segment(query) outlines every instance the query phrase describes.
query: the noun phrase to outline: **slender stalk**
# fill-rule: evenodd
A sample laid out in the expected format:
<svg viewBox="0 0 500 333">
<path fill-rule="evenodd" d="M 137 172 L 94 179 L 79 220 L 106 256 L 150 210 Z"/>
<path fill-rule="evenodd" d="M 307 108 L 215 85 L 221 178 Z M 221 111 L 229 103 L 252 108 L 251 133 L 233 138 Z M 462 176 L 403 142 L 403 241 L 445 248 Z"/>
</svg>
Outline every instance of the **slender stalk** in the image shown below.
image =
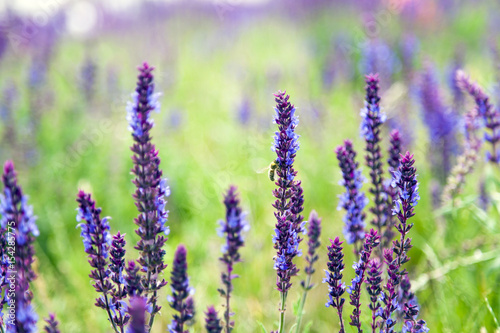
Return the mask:
<svg viewBox="0 0 500 333">
<path fill-rule="evenodd" d="M 311 279 L 311 275 L 308 274 L 306 280 L 306 287 L 301 298 L 301 302 L 300 302 L 298 315 L 296 328 L 295 332 L 298 333 L 300 328 L 303 314 L 303 310 L 305 305 L 306 297 L 309 290 L 307 287 L 310 285 Z"/>
<path fill-rule="evenodd" d="M 284 332 L 285 324 L 285 312 L 286 308 L 285 305 L 287 297 L 287 292 L 280 292 L 281 299 L 280 318 L 279 328 L 278 333 L 282 333 Z"/>
<path fill-rule="evenodd" d="M 226 333 L 230 333 L 230 290 L 231 292 L 230 286 L 228 283 L 226 286 L 226 310 L 224 315 L 226 323 Z M 227 267 L 227 276 L 230 277 L 231 275 L 230 267 L 228 265 Z"/>
</svg>

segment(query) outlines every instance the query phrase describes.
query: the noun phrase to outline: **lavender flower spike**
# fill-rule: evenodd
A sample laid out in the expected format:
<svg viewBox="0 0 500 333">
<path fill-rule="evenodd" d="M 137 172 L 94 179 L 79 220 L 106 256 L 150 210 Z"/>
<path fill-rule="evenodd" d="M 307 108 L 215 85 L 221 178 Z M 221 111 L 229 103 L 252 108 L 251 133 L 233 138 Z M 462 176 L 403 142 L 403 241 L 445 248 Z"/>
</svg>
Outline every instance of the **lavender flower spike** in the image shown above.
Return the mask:
<svg viewBox="0 0 500 333">
<path fill-rule="evenodd" d="M 294 257 L 301 255 L 299 244 L 302 239 L 298 234 L 303 231 L 304 226 L 302 220 L 303 218 L 300 214 L 303 209 L 303 196 L 300 181 L 295 180 L 296 172 L 293 166 L 294 159 L 299 147 L 298 136 L 294 131 L 299 121 L 295 114 L 295 108 L 289 101 L 289 96 L 284 92 L 279 91 L 275 96 L 276 105 L 275 109 L 276 113 L 274 120 L 278 126 L 278 130 L 275 134 L 272 150 L 276 152 L 277 156 L 276 162 L 278 166 L 276 171 L 278 178 L 275 184 L 279 187 L 272 192 L 276 199 L 273 205 L 277 222 L 273 239 L 274 247 L 277 251 L 274 267 L 277 271 L 277 288 L 280 292 L 281 299 L 279 333 L 284 332 L 284 316 L 287 293 L 291 286 L 290 277 L 297 275 L 299 270 L 293 262 Z"/>
<path fill-rule="evenodd" d="M 56 321 L 55 316 L 54 314 L 49 314 L 49 318 L 44 319 L 47 323 L 44 328 L 44 331 L 47 333 L 60 333 L 59 329 L 58 328 L 58 321 Z"/>
<path fill-rule="evenodd" d="M 358 248 L 357 243 L 362 241 L 365 237 L 365 226 L 364 219 L 366 215 L 363 210 L 368 201 L 361 189 L 364 179 L 356 161 L 355 162 L 356 153 L 353 149 L 351 140 L 345 140 L 343 145 L 337 147 L 336 152 L 343 178 L 339 184 L 345 187 L 346 192 L 341 195 L 337 209 L 343 208 L 346 212 L 343 218 L 345 226 L 343 232 L 348 244 L 354 244 L 355 253 L 359 253 L 361 247 L 361 243 Z"/>
<path fill-rule="evenodd" d="M 328 256 L 329 260 L 327 264 L 328 270 L 325 270 L 326 276 L 323 280 L 323 283 L 328 283 L 329 287 L 329 298 L 326 304 L 326 307 L 332 306 L 332 307 L 337 309 L 338 317 L 339 315 L 341 329 L 340 329 L 339 333 L 344 333 L 345 331 L 342 315 L 343 307 L 345 300 L 342 296 L 345 290 L 345 284 L 341 282 L 343 276 L 342 272 L 344 268 L 342 248 L 342 243 L 337 236 L 333 242 L 330 238 L 331 245 L 328 248 Z"/>
<path fill-rule="evenodd" d="M 379 310 L 381 306 L 380 302 L 378 300 L 381 293 L 382 271 L 382 264 L 377 258 L 369 260 L 368 267 L 367 276 L 368 274 L 366 285 L 367 283 L 366 289 L 370 297 L 370 303 L 369 307 L 372 313 L 372 321 L 371 325 L 372 329 L 372 333 L 375 333 L 376 329 L 378 326 L 377 319 Z"/>
<path fill-rule="evenodd" d="M 127 306 L 125 299 L 127 295 L 126 288 L 126 283 L 124 275 L 125 265 L 125 251 L 124 247 L 126 243 L 124 239 L 124 235 L 119 232 L 113 236 L 110 251 L 110 261 L 109 270 L 111 271 L 110 278 L 114 283 L 115 287 L 112 293 L 112 301 L 113 319 L 117 326 L 122 330 L 123 326 L 126 325 L 130 317 L 126 312 L 127 310 Z"/>
<path fill-rule="evenodd" d="M 395 129 L 390 134 L 390 145 L 388 163 L 388 170 L 391 175 L 399 168 L 399 162 L 401 150 L 401 136 L 399 131 Z M 387 219 L 387 226 L 385 230 L 381 240 L 381 248 L 388 248 L 391 242 L 394 237 L 393 227 L 395 223 L 395 219 L 392 214 L 388 214 Z M 388 195 L 387 202 L 388 200 L 388 208 L 394 206 L 394 203 L 397 199 L 397 190 L 391 186 L 391 179 L 389 179 L 384 183 L 385 191 Z"/>
<path fill-rule="evenodd" d="M 214 307 L 210 306 L 205 314 L 206 316 L 205 323 L 205 327 L 207 331 L 207 333 L 221 333 L 223 328 L 222 328 L 220 320 L 216 311 Z"/>
<path fill-rule="evenodd" d="M 492 105 L 489 100 L 489 96 L 487 96 L 481 87 L 476 83 L 471 81 L 470 79 L 463 71 L 459 70 L 456 74 L 458 84 L 462 89 L 470 94 L 475 100 L 477 111 L 480 116 L 484 119 L 484 124 L 490 133 L 485 133 L 485 138 L 491 145 L 491 152 L 487 152 L 487 159 L 491 162 L 498 164 L 500 163 L 500 149 L 498 145 L 500 142 L 500 111 Z"/>
<path fill-rule="evenodd" d="M 110 297 L 114 292 L 114 287 L 110 280 L 110 272 L 108 265 L 109 250 L 111 245 L 111 236 L 109 232 L 110 227 L 108 222 L 109 217 L 100 218 L 101 208 L 96 208 L 91 196 L 83 191 L 79 191 L 77 197 L 77 201 L 79 205 L 76 218 L 79 223 L 77 227 L 81 227 L 81 233 L 85 250 L 88 255 L 90 265 L 92 269 L 89 277 L 94 281 L 93 285 L 97 292 L 103 295 L 96 299 L 95 305 L 106 310 L 108 317 L 115 331 L 118 332 L 116 325 L 111 314 L 113 306 Z"/>
<path fill-rule="evenodd" d="M 232 314 L 230 310 L 230 296 L 233 289 L 232 280 L 238 276 L 233 273 L 233 267 L 235 263 L 241 261 L 239 250 L 244 244 L 243 233 L 248 231 L 249 227 L 241 210 L 236 186 L 231 186 L 224 198 L 224 204 L 226 208 L 226 216 L 225 220 L 219 222 L 220 224 L 219 235 L 225 238 L 225 243 L 222 248 L 223 257 L 219 258 L 226 266 L 226 271 L 221 274 L 221 278 L 224 288 L 217 289 L 226 300 L 224 316 L 226 331 L 228 333 L 232 331 L 234 324 L 230 319 Z"/>
<path fill-rule="evenodd" d="M 144 297 L 136 296 L 132 296 L 130 299 L 129 312 L 132 318 L 128 327 L 127 333 L 147 333 L 145 326 L 146 324 L 145 315 L 147 308 L 147 302 Z"/>
<path fill-rule="evenodd" d="M 170 333 L 184 333 L 189 331 L 184 330 L 184 324 L 188 321 L 192 319 L 192 311 L 188 311 L 187 300 L 192 290 L 189 285 L 189 279 L 187 273 L 187 263 L 186 261 L 187 251 L 184 245 L 179 245 L 175 253 L 171 278 L 172 296 L 167 297 L 171 307 L 177 312 L 173 317 L 171 324 L 168 327 Z"/>
<path fill-rule="evenodd" d="M 28 197 L 22 193 L 22 189 L 17 183 L 17 176 L 12 161 L 7 161 L 4 166 L 2 178 L 4 190 L 0 197 L 0 213 L 2 217 L 0 221 L 1 232 L 4 238 L 3 243 L 8 246 L 2 249 L 2 293 L 3 297 L 1 302 L 2 308 L 6 302 L 15 309 L 15 315 L 8 315 L 5 320 L 7 332 L 36 332 L 36 325 L 38 318 L 31 304 L 33 295 L 30 290 L 30 283 L 37 277 L 31 267 L 34 260 L 34 251 L 33 244 L 39 233 L 32 207 L 27 204 Z M 14 298 L 10 297 L 11 292 L 7 293 L 7 285 L 11 285 L 15 279 L 15 293 Z"/>
<path fill-rule="evenodd" d="M 392 317 L 392 313 L 399 307 L 398 300 L 398 289 L 401 282 L 401 277 L 408 273 L 400 267 L 410 260 L 407 253 L 412 246 L 411 239 L 406 237 L 413 225 L 408 223 L 408 219 L 414 216 L 414 208 L 417 204 L 419 199 L 416 170 L 413 165 L 415 161 L 410 153 L 406 151 L 406 154 L 401 156 L 399 169 L 394 173 L 392 186 L 398 189 L 398 198 L 393 209 L 393 213 L 398 217 L 399 223 L 396 227 L 400 234 L 400 239 L 393 241 L 392 251 L 384 251 L 384 256 L 387 266 L 389 278 L 386 285 L 386 292 L 381 294 L 381 299 L 385 306 L 381 314 L 383 321 L 381 324 L 381 332 L 390 333 L 394 332 L 393 328 L 396 322 Z"/>
<path fill-rule="evenodd" d="M 360 258 L 358 263 L 354 263 L 353 267 L 356 274 L 351 283 L 351 286 L 347 287 L 347 291 L 350 295 L 350 304 L 354 306 L 353 314 L 350 316 L 351 320 L 350 325 L 356 327 L 358 332 L 362 333 L 360 318 L 360 312 L 361 314 L 360 306 L 361 286 L 364 281 L 365 272 L 367 268 L 371 254 L 374 248 L 380 244 L 380 237 L 374 229 L 372 229 L 366 235 L 365 241 L 363 245 L 363 248 L 360 254 Z"/>
<path fill-rule="evenodd" d="M 387 216 L 386 199 L 387 195 L 384 191 L 383 184 L 383 171 L 381 159 L 380 138 L 380 126 L 385 122 L 386 118 L 385 114 L 381 112 L 379 103 L 380 99 L 378 94 L 379 90 L 379 81 L 378 74 L 371 74 L 366 76 L 365 80 L 366 84 L 365 88 L 366 92 L 365 106 L 361 111 L 362 120 L 361 127 L 361 133 L 366 142 L 366 163 L 370 171 L 370 176 L 372 184 L 370 191 L 374 196 L 374 206 L 369 210 L 373 213 L 374 217 L 371 223 L 375 226 L 380 234 L 382 234 L 382 229 L 386 224 L 386 214 Z"/>
<path fill-rule="evenodd" d="M 165 236 L 170 232 L 167 224 L 168 212 L 165 208 L 166 198 L 170 193 L 166 179 L 162 179 L 162 172 L 159 168 L 160 161 L 157 150 L 151 140 L 150 131 L 153 126 L 153 121 L 150 117 L 150 112 L 154 110 L 159 111 L 158 94 L 154 93 L 153 77 L 152 72 L 153 68 L 145 63 L 139 69 L 139 73 L 136 91 L 132 95 L 134 101 L 127 105 L 129 128 L 132 132 L 134 143 L 131 149 L 134 154 L 132 158 L 134 165 L 131 171 L 135 176 L 133 182 L 137 188 L 134 195 L 139 214 L 135 221 L 138 227 L 136 232 L 141 238 L 135 248 L 141 252 L 138 260 L 144 273 L 142 284 L 149 297 L 148 303 L 152 306 L 152 310 L 148 326 L 152 327 L 155 315 L 161 308 L 157 305 L 158 291 L 168 283 L 159 276 L 166 267 L 164 260 L 165 251 L 163 247 L 167 239 Z"/>
</svg>

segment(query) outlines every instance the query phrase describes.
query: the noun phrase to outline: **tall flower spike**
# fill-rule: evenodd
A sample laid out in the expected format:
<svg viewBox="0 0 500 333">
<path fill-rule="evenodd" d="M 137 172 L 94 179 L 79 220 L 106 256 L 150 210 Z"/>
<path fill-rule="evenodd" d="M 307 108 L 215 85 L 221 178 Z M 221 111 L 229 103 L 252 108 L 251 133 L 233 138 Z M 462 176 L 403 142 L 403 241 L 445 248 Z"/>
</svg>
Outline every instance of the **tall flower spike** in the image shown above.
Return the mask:
<svg viewBox="0 0 500 333">
<path fill-rule="evenodd" d="M 221 333 L 223 328 L 222 329 L 220 318 L 219 320 L 217 312 L 213 306 L 209 306 L 205 314 L 206 316 L 205 323 L 205 327 L 207 331 L 207 333 Z"/>
<path fill-rule="evenodd" d="M 172 296 L 167 297 L 171 307 L 177 313 L 173 315 L 173 319 L 171 323 L 168 327 L 170 333 L 184 333 L 189 331 L 184 330 L 184 324 L 188 321 L 192 319 L 193 311 L 189 311 L 186 301 L 192 290 L 189 285 L 189 279 L 187 273 L 187 263 L 186 261 L 187 251 L 184 245 L 179 245 L 175 253 L 171 278 L 171 282 Z"/>
<path fill-rule="evenodd" d="M 477 112 L 483 119 L 485 126 L 489 132 L 484 133 L 485 138 L 491 145 L 491 151 L 487 152 L 487 157 L 488 161 L 498 164 L 500 163 L 500 149 L 498 145 L 500 142 L 500 111 L 491 104 L 489 97 L 477 83 L 471 81 L 470 79 L 463 71 L 459 70 L 456 74 L 458 85 L 471 96 L 474 98 L 476 104 Z"/>
<path fill-rule="evenodd" d="M 136 233 L 141 237 L 135 248 L 140 251 L 140 257 L 137 261 L 141 264 L 144 274 L 142 283 L 149 298 L 148 303 L 152 306 L 152 310 L 148 327 L 152 327 L 155 314 L 162 308 L 157 305 L 158 291 L 168 283 L 160 275 L 167 266 L 164 262 L 165 251 L 163 247 L 167 239 L 165 235 L 169 234 L 169 228 L 166 224 L 169 212 L 165 210 L 166 198 L 170 193 L 166 178 L 162 178 L 162 172 L 159 168 L 160 160 L 157 150 L 151 140 L 150 131 L 153 126 L 153 121 L 150 117 L 150 112 L 159 110 L 158 94 L 154 94 L 154 85 L 152 72 L 153 68 L 145 63 L 139 69 L 139 73 L 136 91 L 132 94 L 133 102 L 129 102 L 127 106 L 127 117 L 134 142 L 131 149 L 134 154 L 132 158 L 134 165 L 131 171 L 135 176 L 133 182 L 137 188 L 133 196 L 140 215 L 134 220 L 138 227 Z"/>
<path fill-rule="evenodd" d="M 400 239 L 393 241 L 392 251 L 384 251 L 384 257 L 387 265 L 387 269 L 389 277 L 386 286 L 386 291 L 380 296 L 385 306 L 381 316 L 383 320 L 381 327 L 381 331 L 388 333 L 394 332 L 393 326 L 397 323 L 392 317 L 392 313 L 399 307 L 398 300 L 398 290 L 402 276 L 408 273 L 400 267 L 410 260 L 407 253 L 411 247 L 411 238 L 406 238 L 413 225 L 408 223 L 408 219 L 414 216 L 414 208 L 417 204 L 419 199 L 417 177 L 414 165 L 415 161 L 410 153 L 406 151 L 406 154 L 401 156 L 399 169 L 394 174 L 392 185 L 398 190 L 398 198 L 393 209 L 393 213 L 397 216 L 399 223 L 396 227 L 400 234 Z"/>
<path fill-rule="evenodd" d="M 31 267 L 34 261 L 34 251 L 33 244 L 39 233 L 32 207 L 27 204 L 28 197 L 22 193 L 22 189 L 17 183 L 17 176 L 12 161 L 7 161 L 4 166 L 2 178 L 4 190 L 0 197 L 0 213 L 2 217 L 0 221 L 0 227 L 5 234 L 4 243 L 8 246 L 2 249 L 3 254 L 2 263 L 2 286 L 4 293 L 2 299 L 2 306 L 6 302 L 15 308 L 15 319 L 10 317 L 5 321 L 7 332 L 35 332 L 38 318 L 31 304 L 33 295 L 30 290 L 30 283 L 37 277 Z M 15 293 L 14 298 L 10 297 L 11 292 L 7 293 L 5 282 L 11 283 L 15 282 Z"/>
<path fill-rule="evenodd" d="M 274 120 L 278 126 L 278 130 L 275 134 L 272 149 L 277 155 L 276 163 L 278 164 L 276 171 L 278 178 L 275 183 L 278 187 L 272 192 L 276 199 L 273 205 L 277 222 L 273 239 L 274 247 L 277 251 L 274 267 L 277 272 L 277 288 L 280 292 L 281 299 L 279 333 L 284 332 L 284 316 L 287 293 L 291 286 L 290 278 L 298 274 L 298 269 L 293 262 L 294 257 L 301 255 L 299 244 L 302 239 L 299 234 L 303 229 L 302 216 L 303 196 L 300 181 L 295 180 L 296 172 L 293 166 L 294 160 L 299 147 L 298 136 L 294 131 L 299 121 L 295 114 L 295 108 L 289 101 L 289 96 L 284 92 L 279 91 L 275 96 L 276 105 L 275 109 L 276 113 Z"/>
<path fill-rule="evenodd" d="M 225 238 L 225 243 L 222 248 L 223 255 L 219 258 L 225 265 L 226 271 L 222 272 L 221 277 L 223 288 L 217 289 L 226 300 L 224 316 L 225 325 L 227 333 L 231 332 L 235 324 L 230 319 L 232 314 L 230 310 L 230 296 L 233 289 L 232 280 L 238 276 L 233 273 L 233 267 L 235 263 L 241 261 L 239 250 L 244 244 L 243 232 L 248 231 L 249 227 L 241 210 L 236 186 L 231 186 L 224 198 L 224 204 L 226 208 L 226 213 L 225 220 L 219 221 L 220 229 L 218 230 L 219 236 Z"/>
<path fill-rule="evenodd" d="M 435 173 L 440 183 L 444 183 L 451 169 L 452 156 L 457 150 L 457 146 L 456 134 L 458 121 L 457 116 L 451 108 L 445 107 L 440 91 L 434 68 L 431 64 L 427 64 L 425 67 L 420 79 L 419 95 L 424 123 L 428 129 L 431 146 L 429 158 Z"/>
<path fill-rule="evenodd" d="M 76 220 L 80 223 L 76 226 L 81 228 L 81 233 L 85 250 L 88 255 L 90 265 L 92 269 L 89 277 L 94 281 L 93 285 L 97 292 L 103 294 L 96 299 L 95 305 L 106 310 L 108 317 L 115 331 L 118 332 L 112 313 L 113 305 L 110 296 L 115 292 L 114 287 L 110 280 L 110 275 L 111 271 L 108 267 L 109 250 L 111 245 L 111 239 L 109 221 L 109 217 L 100 218 L 101 208 L 95 208 L 95 200 L 92 200 L 91 195 L 80 190 L 77 197 L 78 206 Z"/>
<path fill-rule="evenodd" d="M 350 325 L 356 327 L 358 332 L 362 333 L 360 318 L 360 312 L 361 314 L 360 306 L 361 288 L 363 281 L 364 283 L 365 272 L 367 268 L 371 254 L 374 248 L 380 244 L 380 237 L 374 229 L 371 229 L 366 235 L 365 241 L 361 252 L 359 261 L 353 265 L 356 274 L 351 283 L 351 286 L 347 287 L 347 291 L 350 295 L 350 304 L 354 306 L 352 315 L 350 316 L 351 320 Z"/>
<path fill-rule="evenodd" d="M 345 300 L 342 296 L 345 290 L 345 284 L 341 282 L 343 276 L 342 272 L 344 268 L 342 248 L 342 243 L 337 236 L 333 242 L 330 238 L 331 245 L 327 247 L 328 249 L 328 257 L 329 259 L 327 264 L 328 270 L 325 270 L 326 276 L 323 280 L 323 283 L 328 283 L 329 287 L 328 302 L 327 300 L 326 307 L 331 306 L 336 309 L 339 317 L 341 330 L 338 333 L 344 333 L 345 331 L 343 319 L 342 317 L 343 307 Z"/>
<path fill-rule="evenodd" d="M 400 133 L 397 129 L 390 132 L 390 143 L 388 163 L 389 167 L 388 168 L 390 176 L 399 169 L 399 161 L 401 150 L 401 138 Z M 381 248 L 385 248 L 389 247 L 394 236 L 393 228 L 395 223 L 395 219 L 391 212 L 387 216 L 387 226 L 382 236 L 381 243 L 382 243 Z M 391 185 L 391 179 L 386 180 L 384 185 L 385 191 L 388 195 L 387 199 L 388 203 L 387 208 L 393 207 L 394 203 L 397 199 L 397 192 Z"/>
<path fill-rule="evenodd" d="M 366 144 L 366 163 L 370 171 L 370 176 L 372 187 L 370 190 L 374 197 L 374 204 L 370 211 L 375 215 L 371 222 L 377 229 L 380 235 L 383 228 L 386 224 L 387 216 L 386 201 L 387 195 L 384 191 L 383 184 L 383 171 L 381 158 L 380 137 L 380 127 L 385 122 L 386 118 L 385 114 L 381 112 L 380 108 L 379 85 L 379 81 L 378 74 L 371 74 L 366 76 L 365 80 L 366 84 L 365 88 L 366 92 L 365 106 L 361 111 L 362 120 L 361 127 L 361 133 L 365 140 Z"/>
<path fill-rule="evenodd" d="M 46 323 L 47 323 L 44 328 L 44 331 L 47 333 L 60 333 L 59 329 L 58 328 L 58 320 L 57 322 L 54 314 L 49 314 L 49 317 L 45 319 Z"/>
<path fill-rule="evenodd" d="M 366 215 L 363 210 L 368 201 L 361 189 L 364 179 L 358 164 L 355 160 L 356 153 L 353 149 L 351 140 L 345 140 L 343 145 L 339 146 L 335 151 L 338 159 L 342 174 L 342 180 L 338 183 L 345 187 L 345 193 L 341 194 L 337 210 L 344 209 L 346 213 L 343 218 L 344 226 L 343 232 L 348 244 L 354 244 L 354 252 L 359 255 L 362 241 L 365 237 L 365 226 L 364 219 Z"/>
<path fill-rule="evenodd" d="M 130 299 L 129 312 L 131 316 L 131 320 L 128 328 L 127 333 L 146 333 L 146 324 L 145 315 L 147 308 L 147 302 L 145 298 L 140 296 L 132 296 Z"/>
</svg>

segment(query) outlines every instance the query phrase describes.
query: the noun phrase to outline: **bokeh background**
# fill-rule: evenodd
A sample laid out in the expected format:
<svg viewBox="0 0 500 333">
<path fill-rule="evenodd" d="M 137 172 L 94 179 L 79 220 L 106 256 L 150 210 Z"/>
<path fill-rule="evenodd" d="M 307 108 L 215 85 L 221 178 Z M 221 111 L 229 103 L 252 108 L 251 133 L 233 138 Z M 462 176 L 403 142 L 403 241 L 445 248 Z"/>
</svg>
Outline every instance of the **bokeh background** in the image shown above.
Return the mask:
<svg viewBox="0 0 500 333">
<path fill-rule="evenodd" d="M 135 86 L 138 65 L 146 61 L 155 67 L 156 90 L 162 93 L 160 114 L 154 114 L 153 139 L 160 152 L 161 166 L 173 192 L 168 201 L 170 234 L 166 247 L 167 280 L 175 247 L 182 242 L 188 248 L 189 276 L 194 287 L 197 316 L 191 332 L 203 332 L 203 312 L 212 303 L 222 312 L 222 298 L 217 294 L 222 266 L 218 260 L 222 241 L 216 234 L 217 221 L 225 216 L 221 197 L 231 183 L 238 186 L 251 229 L 242 252 L 243 263 L 237 265 L 233 301 L 235 332 L 261 332 L 260 322 L 270 331 L 277 324 L 279 295 L 276 289 L 271 236 L 274 231 L 272 184 L 265 169 L 275 157 L 270 148 L 275 129 L 273 92 L 286 89 L 297 108 L 301 148 L 296 157 L 296 168 L 304 188 L 306 218 L 314 208 L 323 220 L 322 245 L 314 281 L 318 285 L 307 296 L 304 332 L 337 331 L 334 309 L 325 308 L 327 286 L 321 283 L 329 239 L 342 234 L 342 212 L 337 210 L 340 173 L 333 150 L 347 138 L 352 139 L 363 165 L 364 144 L 359 135 L 360 110 L 363 106 L 364 73 L 380 72 L 383 108 L 389 117 L 383 129 L 384 160 L 387 156 L 388 134 L 393 127 L 402 131 L 405 149 L 415 153 L 422 197 L 413 219 L 411 259 L 407 267 L 425 319 L 433 332 L 493 332 L 499 329 L 496 319 L 500 317 L 500 276 L 498 167 L 480 158 L 475 172 L 468 177 L 464 192 L 454 204 L 442 203 L 439 196 L 448 171 L 439 162 L 444 152 L 430 134 L 434 125 L 422 108 L 420 90 L 428 84 L 439 96 L 448 116 L 456 119 L 455 144 L 447 153 L 452 166 L 463 147 L 462 113 L 472 107 L 472 100 L 458 91 L 452 75 L 457 68 L 464 68 L 497 102 L 500 98 L 498 87 L 500 7 L 497 1 L 407 0 L 375 1 L 302 0 L 270 1 L 219 0 L 207 1 L 83 1 L 39 0 L 1 3 L 0 27 L 0 160 L 14 159 L 21 183 L 37 215 L 40 232 L 36 245 L 35 309 L 42 318 L 55 311 L 63 332 L 111 332 L 104 312 L 93 305 L 96 294 L 88 278 L 89 268 L 75 219 L 77 189 L 91 190 L 105 216 L 111 216 L 111 230 L 127 233 L 127 259 L 137 259 L 134 218 L 137 214 L 132 197 L 130 135 L 127 129 L 125 106 Z M 154 332 L 165 332 L 171 319 L 167 286 L 160 297 L 161 316 L 156 319 Z M 288 297 L 287 324 L 294 323 L 293 309 L 301 294 L 301 270 Z M 345 281 L 352 279 L 350 264 L 355 258 L 347 247 Z M 422 77 L 426 70 L 436 77 L 432 84 Z M 297 259 L 298 267 L 304 268 L 303 258 Z M 368 308 L 364 306 L 362 316 L 368 316 Z M 347 303 L 345 317 L 352 309 Z"/>
</svg>

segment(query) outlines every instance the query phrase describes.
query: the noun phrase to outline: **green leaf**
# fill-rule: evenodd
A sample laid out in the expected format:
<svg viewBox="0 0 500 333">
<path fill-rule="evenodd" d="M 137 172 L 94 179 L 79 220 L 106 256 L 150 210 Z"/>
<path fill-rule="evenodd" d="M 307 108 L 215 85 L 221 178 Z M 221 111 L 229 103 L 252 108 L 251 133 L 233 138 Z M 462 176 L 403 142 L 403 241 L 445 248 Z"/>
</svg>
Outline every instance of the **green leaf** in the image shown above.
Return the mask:
<svg viewBox="0 0 500 333">
<path fill-rule="evenodd" d="M 262 322 L 258 321 L 257 320 L 258 326 L 262 329 L 260 330 L 264 333 L 267 333 L 267 331 L 265 327 Z"/>
</svg>

